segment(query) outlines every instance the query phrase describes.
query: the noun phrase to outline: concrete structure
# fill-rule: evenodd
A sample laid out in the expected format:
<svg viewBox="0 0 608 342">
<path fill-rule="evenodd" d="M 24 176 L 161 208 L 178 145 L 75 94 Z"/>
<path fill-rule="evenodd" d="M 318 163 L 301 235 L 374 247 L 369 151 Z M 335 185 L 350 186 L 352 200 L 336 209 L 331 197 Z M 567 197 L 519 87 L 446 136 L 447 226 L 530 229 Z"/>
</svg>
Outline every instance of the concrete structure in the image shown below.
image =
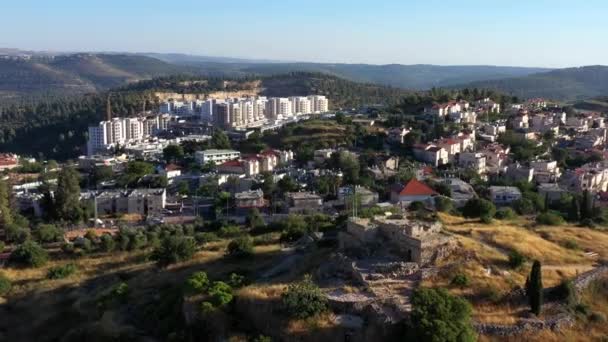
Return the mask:
<svg viewBox="0 0 608 342">
<path fill-rule="evenodd" d="M 285 196 L 287 207 L 286 209 L 288 214 L 298 214 L 313 213 L 322 211 L 323 202 L 322 198 L 318 195 L 311 192 L 290 192 L 285 194 Z"/>
<path fill-rule="evenodd" d="M 491 186 L 489 189 L 491 199 L 494 204 L 499 205 L 509 205 L 515 201 L 520 199 L 522 196 L 521 191 L 517 187 L 507 186 Z"/>
<path fill-rule="evenodd" d="M 255 190 L 240 192 L 235 194 L 235 205 L 237 213 L 243 215 L 247 214 L 251 209 L 257 209 L 262 212 L 268 205 L 267 201 L 264 198 L 264 194 L 262 190 L 258 189 L 259 190 Z"/>
</svg>

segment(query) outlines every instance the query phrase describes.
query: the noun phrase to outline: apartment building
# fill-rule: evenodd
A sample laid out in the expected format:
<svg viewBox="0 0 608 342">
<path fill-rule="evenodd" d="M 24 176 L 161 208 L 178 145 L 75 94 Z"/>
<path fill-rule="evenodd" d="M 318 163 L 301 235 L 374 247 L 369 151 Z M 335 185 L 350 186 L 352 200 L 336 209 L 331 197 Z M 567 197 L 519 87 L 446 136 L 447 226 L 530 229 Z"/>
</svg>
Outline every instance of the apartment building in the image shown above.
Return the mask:
<svg viewBox="0 0 608 342">
<path fill-rule="evenodd" d="M 201 164 L 205 164 L 209 162 L 212 162 L 216 164 L 221 164 L 228 161 L 238 159 L 240 158 L 240 152 L 233 150 L 209 149 L 210 150 L 196 151 L 195 154 L 195 159 L 197 163 Z"/>
</svg>

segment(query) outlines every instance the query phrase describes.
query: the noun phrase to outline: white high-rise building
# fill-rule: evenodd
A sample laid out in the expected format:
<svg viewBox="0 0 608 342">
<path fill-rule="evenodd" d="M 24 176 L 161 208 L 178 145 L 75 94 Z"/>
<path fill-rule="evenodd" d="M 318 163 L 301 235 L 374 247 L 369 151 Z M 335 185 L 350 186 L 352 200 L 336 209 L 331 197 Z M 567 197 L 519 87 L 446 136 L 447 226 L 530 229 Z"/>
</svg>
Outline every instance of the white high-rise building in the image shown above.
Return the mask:
<svg viewBox="0 0 608 342">
<path fill-rule="evenodd" d="M 307 97 L 310 100 L 312 113 L 324 113 L 329 111 L 329 103 L 326 97 L 321 95 L 312 95 Z"/>
</svg>

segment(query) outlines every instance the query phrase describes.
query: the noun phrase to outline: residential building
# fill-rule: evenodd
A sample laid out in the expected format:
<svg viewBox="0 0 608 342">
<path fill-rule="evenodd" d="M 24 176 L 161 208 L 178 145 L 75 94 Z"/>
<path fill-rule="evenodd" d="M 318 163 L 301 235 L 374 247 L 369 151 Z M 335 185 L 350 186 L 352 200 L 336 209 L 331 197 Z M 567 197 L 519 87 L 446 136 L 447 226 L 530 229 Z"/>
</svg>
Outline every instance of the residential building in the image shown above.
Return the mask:
<svg viewBox="0 0 608 342">
<path fill-rule="evenodd" d="M 4 153 L 0 153 L 0 171 L 9 170 L 15 168 L 19 166 L 19 158 L 16 154 Z"/>
<path fill-rule="evenodd" d="M 424 162 L 436 167 L 442 165 L 449 163 L 449 156 L 448 152 L 445 148 L 437 146 L 433 144 L 416 144 L 413 149 L 413 153 L 417 160 Z"/>
<path fill-rule="evenodd" d="M 138 214 L 144 216 L 160 216 L 166 204 L 166 189 L 131 189 L 129 190 L 110 190 L 86 192 L 81 194 L 81 201 L 87 201 L 93 204 L 97 203 L 97 211 L 99 215 L 120 214 Z"/>
<path fill-rule="evenodd" d="M 251 209 L 257 209 L 263 212 L 268 205 L 268 202 L 264 198 L 264 194 L 262 190 L 258 189 L 259 190 L 254 190 L 239 192 L 234 195 L 235 199 L 235 205 L 237 214 L 243 215 L 247 214 Z"/>
<path fill-rule="evenodd" d="M 458 161 L 458 166 L 463 168 L 470 169 L 481 175 L 486 173 L 486 157 L 483 153 L 475 152 L 464 152 L 459 154 Z"/>
<path fill-rule="evenodd" d="M 195 154 L 195 159 L 197 163 L 202 164 L 207 164 L 208 162 L 212 162 L 216 164 L 220 164 L 231 160 L 240 159 L 240 151 L 221 149 L 208 149 L 210 150 L 196 151 Z"/>
<path fill-rule="evenodd" d="M 313 213 L 322 211 L 323 206 L 323 202 L 322 198 L 318 195 L 314 193 L 310 192 L 290 192 L 285 194 L 285 196 L 287 207 L 286 209 L 288 214 L 298 214 Z"/>
<path fill-rule="evenodd" d="M 534 181 L 538 183 L 547 183 L 556 182 L 561 176 L 561 171 L 557 164 L 557 161 L 536 160 L 530 162 L 530 166 L 534 169 Z"/>
<path fill-rule="evenodd" d="M 427 185 L 416 179 L 411 179 L 405 186 L 399 185 L 395 186 L 391 191 L 391 202 L 396 203 L 410 203 L 416 201 L 424 202 L 439 194 Z"/>
<path fill-rule="evenodd" d="M 520 199 L 522 196 L 521 191 L 517 187 L 509 186 L 491 186 L 489 189 L 491 201 L 496 205 L 509 205 L 515 201 Z"/>
</svg>

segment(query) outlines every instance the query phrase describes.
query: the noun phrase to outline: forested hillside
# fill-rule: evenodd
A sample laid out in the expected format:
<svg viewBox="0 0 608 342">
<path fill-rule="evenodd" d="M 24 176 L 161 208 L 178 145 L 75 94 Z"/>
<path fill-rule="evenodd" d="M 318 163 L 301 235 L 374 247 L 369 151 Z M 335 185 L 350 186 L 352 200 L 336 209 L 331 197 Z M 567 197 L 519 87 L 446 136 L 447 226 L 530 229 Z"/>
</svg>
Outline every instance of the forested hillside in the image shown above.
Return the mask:
<svg viewBox="0 0 608 342">
<path fill-rule="evenodd" d="M 183 73 L 195 73 L 194 69 L 187 67 L 170 64 L 153 58 L 142 56 L 102 54 L 91 55 L 87 54 L 79 54 L 53 57 L 36 57 L 30 60 L 18 60 L 0 59 L 0 100 L 7 101 L 34 98 L 83 94 L 104 90 L 140 80 Z"/>
<path fill-rule="evenodd" d="M 493 89 L 523 98 L 529 98 L 542 97 L 552 99 L 567 101 L 586 99 L 603 95 L 608 94 L 608 66 L 586 66 L 586 67 L 562 69 L 517 78 L 513 78 L 491 81 L 483 81 L 471 83 L 465 86 L 472 87 Z"/>
</svg>

